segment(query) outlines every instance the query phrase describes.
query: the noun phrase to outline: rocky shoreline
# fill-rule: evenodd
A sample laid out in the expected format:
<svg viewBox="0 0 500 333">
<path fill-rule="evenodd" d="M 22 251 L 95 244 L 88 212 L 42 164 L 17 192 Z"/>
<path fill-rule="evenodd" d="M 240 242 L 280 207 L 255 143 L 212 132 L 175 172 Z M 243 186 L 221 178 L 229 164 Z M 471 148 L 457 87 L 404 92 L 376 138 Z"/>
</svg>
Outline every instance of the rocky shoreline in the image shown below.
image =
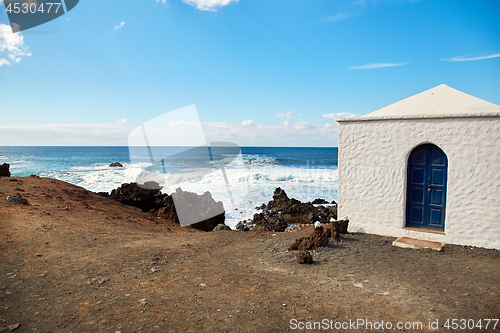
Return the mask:
<svg viewBox="0 0 500 333">
<path fill-rule="evenodd" d="M 319 221 L 323 224 L 328 224 L 332 219 L 337 220 L 337 207 L 335 202 L 331 202 L 332 206 L 322 206 L 324 205 L 315 206 L 314 202 L 327 203 L 324 199 L 316 199 L 312 202 L 303 203 L 293 198 L 289 198 L 283 189 L 278 187 L 275 190 L 271 201 L 261 206 L 262 212 L 254 214 L 253 219 L 249 221 L 242 221 L 236 225 L 236 230 L 243 230 L 255 228 L 277 232 L 284 232 L 290 225 L 307 224 L 312 224 Z"/>
<path fill-rule="evenodd" d="M 115 200 L 123 204 L 139 208 L 144 212 L 148 212 L 159 218 L 163 218 L 180 223 L 173 197 L 175 195 L 177 200 L 182 200 L 189 204 L 189 208 L 200 221 L 190 226 L 205 231 L 213 231 L 217 226 L 221 225 L 225 226 L 225 213 L 214 215 L 213 211 L 224 211 L 222 202 L 215 201 L 209 192 L 199 195 L 178 188 L 175 193 L 169 195 L 161 192 L 161 188 L 158 183 L 150 182 L 140 185 L 136 183 L 125 183 L 110 193 L 99 191 L 99 195 Z M 304 226 L 319 222 L 325 225 L 337 220 L 337 207 L 335 201 L 329 203 L 323 199 L 316 199 L 312 202 L 303 203 L 293 198 L 289 198 L 283 189 L 276 188 L 270 201 L 257 208 L 263 211 L 254 214 L 253 219 L 237 222 L 236 231 L 246 231 L 255 230 L 281 232 L 295 230 L 300 226 Z M 214 216 L 204 220 L 203 216 Z M 323 206 L 327 203 L 331 206 Z M 224 228 L 220 226 L 217 230 Z M 346 233 L 347 225 L 344 232 Z"/>
<path fill-rule="evenodd" d="M 196 229 L 206 231 L 212 231 L 221 224 L 218 230 L 225 227 L 225 218 L 224 209 L 222 202 L 215 201 L 208 190 L 201 196 L 178 188 L 175 193 L 170 194 L 162 193 L 159 184 L 155 182 L 148 182 L 144 184 L 139 184 L 134 183 L 125 183 L 110 192 L 98 192 L 99 195 L 112 199 L 126 205 L 136 207 L 158 218 L 173 221 L 180 225 L 179 217 L 173 197 L 179 202 L 186 202 L 187 212 L 183 212 L 184 216 L 188 215 L 191 220 L 201 221 L 190 226 Z M 297 230 L 305 226 L 318 222 L 326 226 L 332 221 L 337 221 L 337 206 L 335 201 L 329 202 L 320 198 L 304 203 L 288 196 L 283 189 L 279 187 L 274 190 L 271 201 L 255 208 L 262 211 L 254 214 L 253 219 L 240 221 L 236 224 L 235 231 L 242 231 L 256 230 L 278 232 Z M 2 164 L 0 168 L 0 176 L 10 177 L 9 164 Z M 119 162 L 110 163 L 110 167 L 121 167 Z"/>
</svg>

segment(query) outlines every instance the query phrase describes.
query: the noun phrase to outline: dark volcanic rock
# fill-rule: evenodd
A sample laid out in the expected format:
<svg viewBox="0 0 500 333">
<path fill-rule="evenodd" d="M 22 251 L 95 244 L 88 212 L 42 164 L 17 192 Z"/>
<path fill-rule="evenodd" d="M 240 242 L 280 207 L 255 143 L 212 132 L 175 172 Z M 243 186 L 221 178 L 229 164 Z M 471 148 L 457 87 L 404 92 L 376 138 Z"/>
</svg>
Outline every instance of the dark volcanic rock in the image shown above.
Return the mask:
<svg viewBox="0 0 500 333">
<path fill-rule="evenodd" d="M 110 164 L 109 167 L 122 167 L 124 166 L 120 163 L 118 162 L 114 162 Z"/>
<path fill-rule="evenodd" d="M 10 177 L 11 175 L 9 168 L 10 168 L 10 164 L 5 163 L 0 166 L 0 177 Z"/>
<path fill-rule="evenodd" d="M 216 226 L 225 222 L 225 213 L 222 201 L 216 202 L 208 191 L 201 195 L 195 193 L 184 191 L 178 187 L 175 192 L 171 196 L 175 202 L 175 206 L 178 216 L 183 219 L 180 225 L 186 225 L 188 224 L 197 229 L 205 231 L 212 231 Z"/>
<path fill-rule="evenodd" d="M 196 193 L 186 192 L 179 188 L 171 195 L 161 193 L 159 184 L 151 181 L 140 186 L 136 183 L 126 183 L 115 189 L 109 194 L 109 198 L 121 202 L 122 204 L 134 206 L 139 208 L 145 212 L 151 212 L 162 218 L 179 223 L 179 216 L 183 218 L 182 225 L 190 225 L 194 228 L 205 231 L 212 231 L 219 224 L 224 224 L 225 218 L 224 210 L 222 202 L 216 202 L 212 197 L 210 193 L 206 192 L 202 195 L 197 195 Z M 174 197 L 177 204 L 177 208 L 182 209 L 178 215 L 174 201 Z M 100 195 L 106 196 L 104 193 Z"/>
<path fill-rule="evenodd" d="M 348 232 L 348 224 L 349 220 L 345 219 L 343 220 L 335 221 L 331 221 L 329 226 L 330 227 L 326 230 L 331 232 L 329 237 L 339 240 L 341 234 L 347 234 Z"/>
<path fill-rule="evenodd" d="M 253 227 L 253 224 L 248 223 L 246 220 L 245 221 L 241 221 L 236 224 L 236 231 L 250 231 L 250 228 Z"/>
<path fill-rule="evenodd" d="M 278 187 L 274 192 L 273 199 L 266 206 L 262 214 L 267 218 L 268 218 L 277 214 L 281 214 L 286 223 L 312 223 L 318 218 L 317 209 L 310 203 L 303 203 L 293 198 L 289 199 L 285 191 Z"/>
<path fill-rule="evenodd" d="M 326 233 L 324 232 L 323 227 L 317 227 L 312 234 L 308 237 L 304 237 L 296 239 L 295 243 L 291 245 L 288 249 L 289 251 L 294 250 L 314 250 L 320 247 L 325 247 L 328 243 L 328 238 Z"/>
<path fill-rule="evenodd" d="M 144 188 L 136 183 L 124 183 L 118 188 L 111 191 L 109 198 L 120 202 L 123 204 L 137 207 L 141 209 L 142 211 L 147 212 L 153 209 L 158 209 L 164 206 L 163 203 L 163 195 L 159 189 L 155 190 Z"/>
<path fill-rule="evenodd" d="M 143 184 L 142 184 L 139 186 L 146 189 L 155 190 L 161 190 L 162 188 L 157 182 L 153 181 L 148 181 Z"/>
<path fill-rule="evenodd" d="M 277 188 L 276 188 L 273 194 L 273 200 L 277 201 L 282 200 L 287 200 L 289 199 L 287 195 L 284 190 L 279 187 Z"/>
<path fill-rule="evenodd" d="M 339 225 L 340 233 L 343 234 L 348 234 L 348 225 L 349 221 L 350 220 L 345 219 L 337 221 Z"/>
<path fill-rule="evenodd" d="M 253 219 L 255 227 L 263 227 L 267 228 L 267 230 L 271 231 L 280 232 L 284 231 L 288 225 L 280 214 L 275 214 L 267 216 L 263 213 L 255 213 Z"/>
<path fill-rule="evenodd" d="M 332 218 L 335 220 L 337 219 L 337 206 L 323 207 L 325 206 L 318 206 L 317 208 L 318 222 L 319 220 L 322 224 L 329 223 Z"/>
<path fill-rule="evenodd" d="M 336 221 L 332 221 L 330 224 L 329 228 L 330 232 L 330 237 L 336 240 L 339 240 L 340 238 L 340 224 Z"/>
<path fill-rule="evenodd" d="M 337 219 L 337 210 L 336 206 L 327 207 L 321 206 L 316 207 L 311 203 L 303 203 L 293 198 L 288 198 L 287 194 L 280 188 L 276 188 L 273 195 L 273 199 L 265 206 L 262 212 L 254 215 L 254 222 L 256 226 L 262 226 L 275 231 L 284 231 L 288 224 L 296 224 L 313 223 L 318 220 L 322 223 L 328 223 L 332 218 Z"/>
<path fill-rule="evenodd" d="M 318 198 L 314 200 L 313 199 L 312 204 L 328 204 L 329 202 L 324 199 L 320 198 Z"/>
<path fill-rule="evenodd" d="M 296 259 L 297 263 L 302 264 L 309 263 L 313 263 L 313 259 L 311 253 L 308 251 L 299 251 L 296 255 Z"/>
<path fill-rule="evenodd" d="M 9 196 L 6 197 L 6 198 L 9 202 L 26 205 L 29 205 L 29 203 L 27 199 L 23 198 L 21 194 L 20 193 L 16 193 L 16 194 Z"/>
<path fill-rule="evenodd" d="M 212 230 L 215 231 L 219 231 L 226 230 L 231 231 L 231 228 L 228 226 L 224 224 L 219 224 Z"/>
</svg>

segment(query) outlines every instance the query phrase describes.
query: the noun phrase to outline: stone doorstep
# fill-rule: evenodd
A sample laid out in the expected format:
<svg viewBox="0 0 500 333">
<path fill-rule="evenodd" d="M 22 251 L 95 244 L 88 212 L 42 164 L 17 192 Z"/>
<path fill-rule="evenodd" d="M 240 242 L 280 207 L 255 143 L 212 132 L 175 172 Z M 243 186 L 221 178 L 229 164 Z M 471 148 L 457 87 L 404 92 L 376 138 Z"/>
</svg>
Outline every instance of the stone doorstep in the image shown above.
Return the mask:
<svg viewBox="0 0 500 333">
<path fill-rule="evenodd" d="M 438 251 L 442 251 L 442 250 L 445 245 L 445 243 L 415 239 L 407 237 L 399 237 L 399 238 L 395 240 L 392 244 L 394 246 L 405 248 L 419 249 L 424 248 L 429 248 Z"/>
</svg>

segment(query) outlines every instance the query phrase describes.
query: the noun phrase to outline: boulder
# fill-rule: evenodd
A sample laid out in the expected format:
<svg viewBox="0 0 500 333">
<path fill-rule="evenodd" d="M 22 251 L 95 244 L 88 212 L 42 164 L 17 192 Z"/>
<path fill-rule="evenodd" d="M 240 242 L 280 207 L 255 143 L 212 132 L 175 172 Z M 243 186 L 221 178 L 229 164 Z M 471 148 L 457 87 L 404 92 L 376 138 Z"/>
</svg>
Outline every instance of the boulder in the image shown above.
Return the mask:
<svg viewBox="0 0 500 333">
<path fill-rule="evenodd" d="M 296 240 L 288 249 L 289 251 L 294 250 L 314 250 L 320 247 L 326 247 L 328 243 L 328 237 L 324 231 L 323 227 L 318 227 L 314 229 L 314 232 L 308 237 L 303 237 Z"/>
<path fill-rule="evenodd" d="M 322 223 L 327 224 L 331 218 L 337 219 L 337 207 L 335 206 L 326 207 L 322 206 L 315 207 L 312 203 L 303 203 L 293 198 L 290 199 L 287 195 L 284 190 L 278 187 L 274 190 L 273 199 L 266 205 L 260 207 L 263 207 L 262 212 L 254 215 L 253 223 L 257 226 L 262 226 L 275 231 L 284 231 L 289 224 L 309 224 L 319 220 Z"/>
<path fill-rule="evenodd" d="M 276 188 L 273 194 L 273 200 L 277 201 L 282 200 L 287 200 L 289 199 L 287 195 L 284 190 L 279 187 L 277 188 Z"/>
<path fill-rule="evenodd" d="M 341 235 L 340 228 L 340 223 L 339 225 L 338 221 L 331 221 L 329 227 L 330 233 L 330 237 L 336 240 L 340 240 L 340 233 Z"/>
<path fill-rule="evenodd" d="M 263 213 L 255 213 L 253 219 L 255 227 L 261 227 L 265 228 L 270 231 L 281 232 L 285 230 L 288 226 L 284 219 L 282 215 L 280 214 L 267 215 Z"/>
<path fill-rule="evenodd" d="M 331 237 L 336 239 L 340 239 L 340 235 L 343 234 L 348 234 L 348 225 L 349 221 L 347 218 L 340 220 L 337 221 L 332 218 L 330 222 L 329 228 L 331 232 Z"/>
<path fill-rule="evenodd" d="M 325 224 L 329 223 L 329 221 L 333 218 L 335 221 L 337 218 L 337 207 L 336 205 L 334 206 L 326 207 L 322 206 L 318 206 L 317 209 L 318 220 L 322 223 Z"/>
<path fill-rule="evenodd" d="M 29 205 L 29 203 L 27 199 L 23 198 L 21 194 L 20 193 L 16 193 L 16 194 L 9 196 L 6 197 L 7 201 L 13 203 L 25 205 Z"/>
<path fill-rule="evenodd" d="M 183 191 L 179 188 L 171 195 L 161 193 L 159 184 L 155 182 L 148 182 L 140 186 L 136 183 L 129 183 L 122 184 L 119 188 L 112 190 L 108 197 L 123 204 L 137 207 L 146 212 L 151 212 L 161 218 L 180 223 L 178 216 L 185 218 L 188 223 L 192 227 L 204 231 L 212 231 L 216 226 L 225 222 L 225 215 L 222 201 L 216 202 L 212 197 L 210 193 L 206 191 L 202 196 L 194 193 Z M 174 195 L 177 204 L 177 208 L 182 209 L 181 214 L 178 215 L 173 199 Z M 201 221 L 194 223 L 189 223 L 191 221 Z M 106 196 L 105 192 L 99 194 Z"/>
<path fill-rule="evenodd" d="M 10 170 L 9 172 L 10 164 L 5 163 L 0 166 L 0 177 L 10 177 L 11 175 Z"/>
<path fill-rule="evenodd" d="M 313 259 L 311 253 L 308 251 L 298 251 L 296 255 L 296 259 L 297 263 L 302 264 L 309 263 L 313 263 Z"/>
<path fill-rule="evenodd" d="M 177 188 L 175 192 L 171 196 L 175 201 L 175 208 L 177 212 L 177 215 L 183 218 L 183 225 L 188 224 L 197 229 L 205 231 L 212 231 L 216 226 L 225 222 L 225 213 L 222 201 L 215 201 L 207 190 L 202 196 L 195 193 L 184 191 L 180 188 Z"/>
<path fill-rule="evenodd" d="M 140 184 L 139 186 L 146 189 L 155 190 L 161 190 L 162 188 L 162 186 L 158 185 L 160 184 L 154 181 L 148 181 L 143 184 Z"/>
<path fill-rule="evenodd" d="M 219 224 L 212 230 L 215 231 L 219 231 L 226 230 L 231 231 L 231 228 L 228 226 L 224 224 Z"/>
<path fill-rule="evenodd" d="M 318 198 L 314 200 L 313 199 L 312 204 L 328 204 L 329 202 L 324 199 L 320 198 Z"/>
<path fill-rule="evenodd" d="M 318 217 L 318 210 L 310 203 L 303 203 L 293 198 L 289 199 L 285 191 L 278 187 L 274 192 L 272 200 L 267 204 L 262 213 L 266 219 L 272 216 L 280 215 L 287 224 L 304 223 L 313 223 Z"/>
<path fill-rule="evenodd" d="M 348 226 L 349 220 L 347 219 L 343 219 L 338 221 L 340 225 L 340 233 L 343 234 L 348 234 Z"/>
<path fill-rule="evenodd" d="M 120 163 L 118 162 L 114 162 L 110 164 L 109 167 L 122 167 L 124 166 Z"/>
<path fill-rule="evenodd" d="M 136 183 L 124 183 L 119 187 L 111 191 L 109 198 L 120 202 L 123 204 L 137 207 L 141 209 L 142 211 L 147 212 L 153 209 L 158 209 L 164 206 L 163 204 L 163 195 L 159 189 L 155 190 L 144 188 Z"/>
<path fill-rule="evenodd" d="M 344 219 L 336 221 L 339 225 L 339 229 L 341 234 L 348 234 L 348 225 L 349 221 L 347 217 L 344 218 Z"/>
<path fill-rule="evenodd" d="M 250 231 L 251 227 L 253 227 L 254 226 L 250 224 L 245 220 L 246 221 L 241 221 L 236 224 L 236 228 L 235 226 L 236 231 Z"/>
</svg>

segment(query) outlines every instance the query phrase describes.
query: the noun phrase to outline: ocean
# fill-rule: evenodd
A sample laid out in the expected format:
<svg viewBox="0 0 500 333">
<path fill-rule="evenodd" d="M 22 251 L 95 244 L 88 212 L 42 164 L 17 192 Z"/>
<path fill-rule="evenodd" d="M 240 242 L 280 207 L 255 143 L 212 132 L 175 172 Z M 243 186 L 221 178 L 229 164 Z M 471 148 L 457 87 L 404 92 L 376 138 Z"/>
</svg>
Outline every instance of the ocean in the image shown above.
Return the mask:
<svg viewBox="0 0 500 333">
<path fill-rule="evenodd" d="M 9 163 L 12 176 L 28 176 L 32 174 L 62 180 L 95 192 L 109 192 L 124 183 L 146 180 L 155 180 L 163 187 L 162 192 L 170 194 L 177 188 L 201 194 L 208 190 L 216 200 L 223 201 L 226 212 L 226 224 L 234 228 L 238 221 L 251 219 L 259 206 L 271 200 L 275 188 L 280 187 L 290 196 L 306 203 L 320 197 L 329 201 L 337 200 L 338 148 L 242 147 L 235 153 L 234 149 L 230 151 L 216 151 L 212 148 L 211 154 L 208 159 L 204 151 L 182 147 L 152 147 L 153 151 L 135 151 L 125 147 L 26 147 L 0 147 L 0 164 Z M 108 167 L 111 162 L 120 162 L 124 168 Z M 161 162 L 156 156 L 162 156 Z"/>
</svg>

